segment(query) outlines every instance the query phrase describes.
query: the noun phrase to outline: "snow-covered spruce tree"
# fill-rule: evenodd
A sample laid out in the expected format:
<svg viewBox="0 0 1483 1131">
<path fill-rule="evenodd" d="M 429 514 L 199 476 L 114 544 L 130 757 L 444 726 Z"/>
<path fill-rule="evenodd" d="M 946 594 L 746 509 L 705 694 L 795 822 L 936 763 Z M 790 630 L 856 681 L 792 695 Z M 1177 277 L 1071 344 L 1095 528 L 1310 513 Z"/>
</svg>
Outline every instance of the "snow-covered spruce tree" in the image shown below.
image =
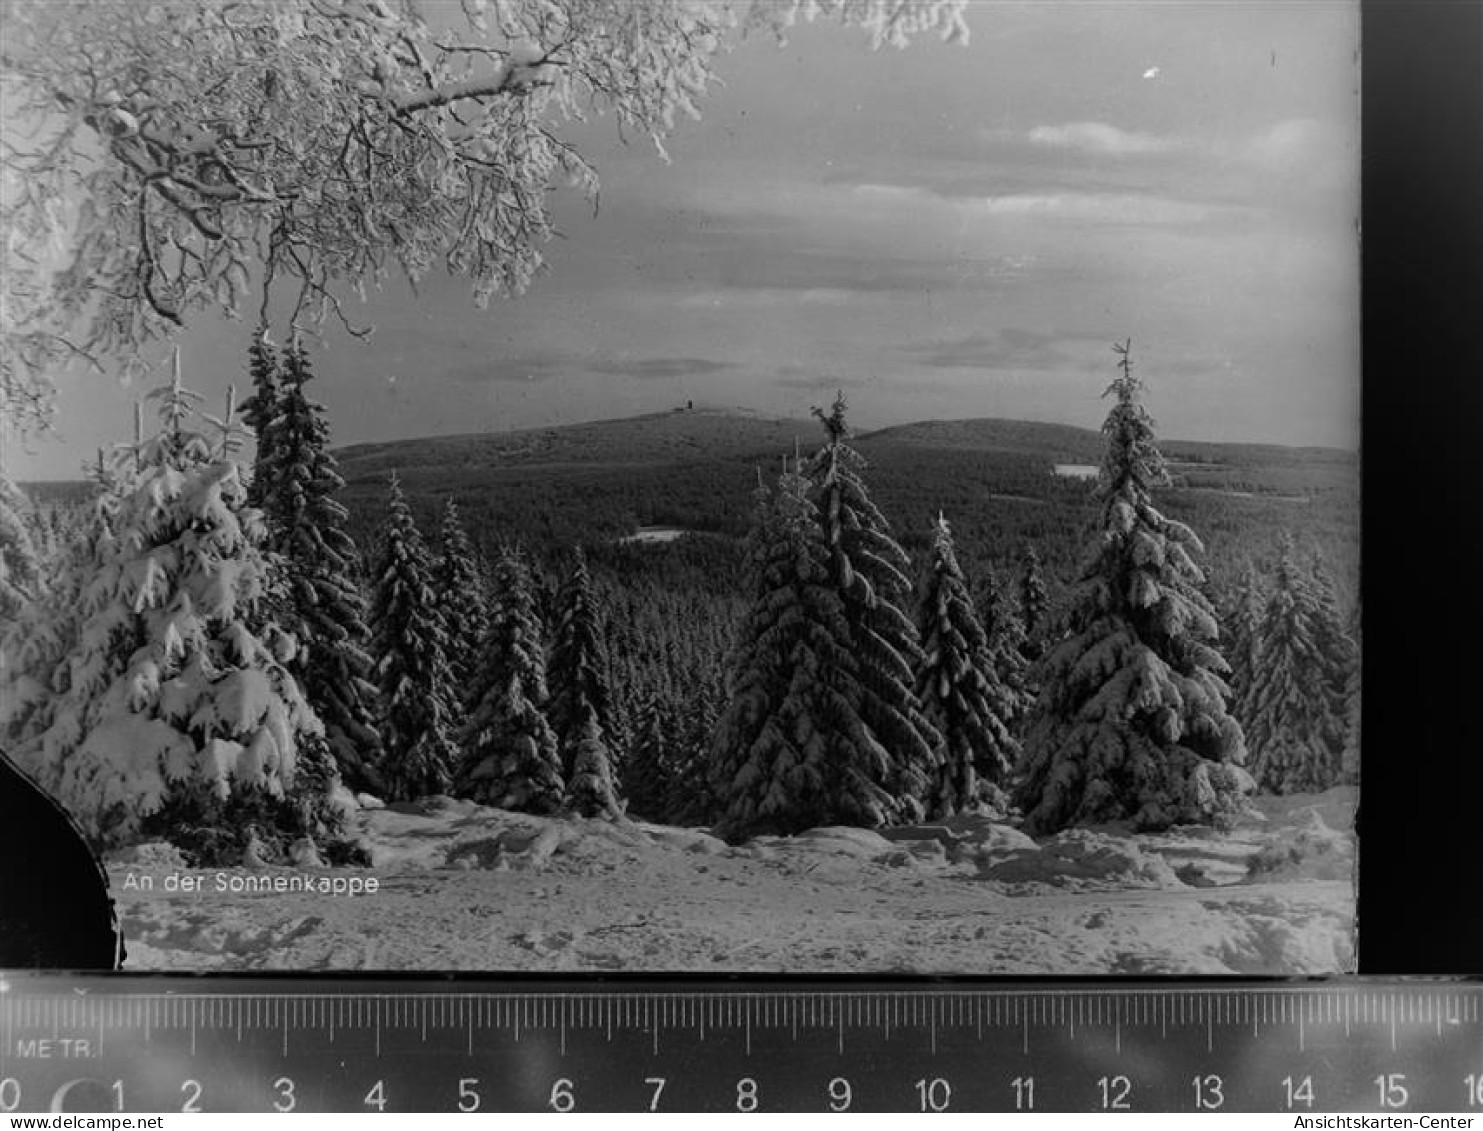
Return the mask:
<svg viewBox="0 0 1483 1131">
<path fill-rule="evenodd" d="M 915 690 L 915 671 L 921 660 L 916 627 L 907 610 L 913 606 L 909 558 L 891 534 L 889 524 L 869 497 L 861 475 L 867 463 L 850 444 L 843 393 L 837 396 L 829 412 L 814 409 L 826 432 L 826 442 L 803 469 L 828 556 L 829 584 L 839 596 L 858 673 L 859 713 L 866 729 L 840 735 L 841 742 L 858 743 L 856 773 L 874 775 L 877 749 L 886 751 L 889 763 L 883 776 L 874 780 L 894 798 L 892 812 L 881 815 L 884 823 L 918 820 L 937 762 L 938 735 L 923 715 Z"/>
<path fill-rule="evenodd" d="M 1046 618 L 1049 611 L 1049 597 L 1038 552 L 1032 544 L 1025 548 L 1019 590 L 1020 615 L 1023 627 L 1022 650 L 1028 662 L 1033 663 L 1043 655 L 1045 647 L 1044 636 L 1047 630 Z"/>
<path fill-rule="evenodd" d="M 603 658 L 599 624 L 601 616 L 584 552 L 578 547 L 572 551 L 569 570 L 554 599 L 555 621 L 548 672 L 552 695 L 551 718 L 559 738 L 564 742 L 575 730 L 586 705 L 590 705 L 596 718 L 602 723 L 608 710 L 610 695 Z"/>
<path fill-rule="evenodd" d="M 1227 681 L 1231 689 L 1230 710 L 1246 731 L 1250 726 L 1250 697 L 1256 674 L 1264 604 L 1263 591 L 1253 565 L 1248 561 L 1242 570 L 1239 579 L 1220 608 L 1223 642 L 1222 651 L 1231 669 Z"/>
<path fill-rule="evenodd" d="M 688 695 L 677 726 L 678 743 L 685 752 L 697 756 L 696 760 L 703 764 L 703 755 L 709 748 L 720 718 L 721 708 L 725 698 L 724 667 L 719 681 L 699 678 Z"/>
<path fill-rule="evenodd" d="M 591 706 L 585 704 L 579 715 L 575 733 L 566 741 L 565 751 L 571 763 L 567 787 L 566 808 L 584 817 L 622 817 L 625 808 L 619 800 L 607 738 Z"/>
<path fill-rule="evenodd" d="M 22 492 L 0 471 L 0 625 L 4 625 L 17 617 L 25 604 L 40 597 L 42 588 L 42 573 L 39 555 L 26 520 L 29 504 Z"/>
<path fill-rule="evenodd" d="M 489 631 L 490 617 L 479 563 L 461 520 L 455 501 L 450 496 L 445 505 L 440 528 L 440 554 L 434 574 L 434 585 L 443 619 L 448 631 L 447 651 L 450 665 L 459 688 L 469 689 L 474 675 L 480 665 L 480 654 Z"/>
<path fill-rule="evenodd" d="M 671 769 L 665 789 L 667 820 L 672 823 L 694 826 L 711 824 L 722 811 L 710 783 L 710 752 L 727 698 L 725 667 L 723 663 L 716 679 L 702 677 L 693 681 L 671 723 Z"/>
<path fill-rule="evenodd" d="M 759 485 L 748 546 L 753 602 L 742 627 L 733 663 L 730 701 L 720 720 L 711 749 L 708 778 L 719 809 L 717 833 L 733 840 L 757 833 L 792 834 L 814 826 L 832 824 L 879 826 L 896 819 L 901 807 L 889 788 L 893 760 L 858 714 L 862 691 L 842 599 L 832 582 L 829 551 L 803 476 L 784 472 L 773 495 Z"/>
<path fill-rule="evenodd" d="M 63 556 L 67 542 L 76 531 L 80 510 L 75 504 L 58 501 L 45 502 L 31 499 L 27 492 L 16 484 L 11 484 L 12 488 L 20 498 L 12 500 L 26 537 L 37 562 L 44 588 L 51 569 Z M 5 475 L 0 469 L 0 479 Z M 6 489 L 0 485 L 0 493 Z"/>
<path fill-rule="evenodd" d="M 101 844 L 118 844 L 145 835 L 164 835 L 192 851 L 200 862 L 226 862 L 247 851 L 274 852 L 288 839 L 338 836 L 342 817 L 330 798 L 336 777 L 322 742 L 322 728 L 286 665 L 296 649 L 292 637 L 270 626 L 258 630 L 257 606 L 266 599 L 273 573 L 260 514 L 246 505 L 245 479 L 228 443 L 219 444 L 189 427 L 198 397 L 181 387 L 178 372 L 172 385 L 149 395 L 159 402 L 161 430 L 124 458 L 131 463 L 90 552 L 96 565 L 79 591 L 75 637 L 46 727 L 18 747 L 18 759 Z"/>
<path fill-rule="evenodd" d="M 22 497 L 29 505 L 23 508 L 20 513 L 38 563 L 40 574 L 38 590 L 44 592 L 50 588 L 70 551 L 70 547 L 81 534 L 87 523 L 87 506 L 74 500 L 41 502 L 32 500 L 22 491 Z"/>
<path fill-rule="evenodd" d="M 452 736 L 459 722 L 456 687 L 445 652 L 445 628 L 430 583 L 431 570 L 424 544 L 394 472 L 389 483 L 388 512 L 378 556 L 372 614 L 374 671 L 381 693 L 382 718 L 379 729 L 384 751 L 380 772 L 389 800 L 405 800 L 448 791 L 459 754 Z"/>
<path fill-rule="evenodd" d="M 685 746 L 676 750 L 672 759 L 672 772 L 665 786 L 663 811 L 666 823 L 688 827 L 713 825 L 718 821 L 725 808 L 715 793 L 710 775 L 711 769 L 709 745 L 700 747 Z"/>
<path fill-rule="evenodd" d="M 674 773 L 672 742 L 673 723 L 669 716 L 668 705 L 657 693 L 650 693 L 644 699 L 639 711 L 634 744 L 622 776 L 623 792 L 628 801 L 630 814 L 649 821 L 662 822 L 668 820 L 668 787 Z"/>
<path fill-rule="evenodd" d="M 329 448 L 330 432 L 323 407 L 310 399 L 305 389 L 314 372 L 303 349 L 293 346 L 285 353 L 281 374 L 273 387 L 276 409 L 257 415 L 265 423 L 252 483 L 268 523 L 269 541 L 283 564 L 283 587 L 274 612 L 283 628 L 293 633 L 301 647 L 290 666 L 325 728 L 326 739 L 346 784 L 354 790 L 381 793 L 385 787 L 376 768 L 381 758 L 376 685 L 372 682 L 366 603 L 357 579 L 358 550 L 347 529 L 348 511 L 335 497 L 345 486 Z M 260 369 L 265 343 L 255 342 L 254 368 Z"/>
<path fill-rule="evenodd" d="M 1345 742 L 1349 675 L 1359 659 L 1359 651 L 1355 640 L 1346 627 L 1344 618 L 1340 611 L 1334 580 L 1321 555 L 1315 551 L 1310 559 L 1308 585 L 1315 646 L 1321 661 L 1319 672 L 1329 692 L 1337 728 L 1329 737 L 1329 744 L 1342 752 Z"/>
<path fill-rule="evenodd" d="M 1107 442 L 1096 492 L 1101 512 L 1096 541 L 1063 605 L 1064 635 L 1051 646 L 1040 667 L 1041 687 L 1016 796 L 1032 835 L 1049 834 L 1073 824 L 1126 819 L 1145 831 L 1185 822 L 1225 822 L 1238 814 L 1252 783 L 1240 764 L 1244 752 L 1240 727 L 1227 712 L 1226 664 L 1215 647 L 1218 633 L 1214 611 L 1202 593 L 1201 544 L 1190 528 L 1166 518 L 1152 505 L 1152 490 L 1168 481 L 1164 461 L 1156 445 L 1152 420 L 1140 402 L 1141 384 L 1132 374 L 1129 343 L 1118 343 L 1119 375 L 1106 392 L 1116 398 L 1102 430 Z"/>
<path fill-rule="evenodd" d="M 70 658 L 78 648 L 83 593 L 116 549 L 112 523 L 122 500 L 129 494 L 138 462 L 132 448 L 127 459 L 108 459 L 100 448 L 96 462 L 85 469 L 93 485 L 93 495 L 84 508 L 74 536 L 45 571 L 48 581 L 43 591 L 21 602 L 12 618 L 0 619 L 0 740 L 13 750 L 51 725 L 57 702 L 70 685 Z"/>
<path fill-rule="evenodd" d="M 243 403 L 241 411 L 242 423 L 248 428 L 257 442 L 252 475 L 248 484 L 249 505 L 261 507 L 271 481 L 273 460 L 271 427 L 278 417 L 282 387 L 279 359 L 275 348 L 267 337 L 265 329 L 259 329 L 249 347 L 249 375 L 252 391 Z"/>
<path fill-rule="evenodd" d="M 1284 533 L 1262 622 L 1257 667 L 1248 703 L 1250 717 L 1246 730 L 1253 774 L 1260 789 L 1279 794 L 1316 792 L 1332 787 L 1340 777 L 1342 752 L 1343 708 L 1324 677 L 1326 659 L 1319 647 L 1315 629 L 1315 605 L 1311 585 L 1295 560 L 1292 540 Z"/>
<path fill-rule="evenodd" d="M 1363 701 L 1363 661 L 1361 601 L 1358 595 L 1351 610 L 1349 625 L 1349 637 L 1354 642 L 1355 648 L 1345 685 L 1345 741 L 1341 758 L 1342 780 L 1345 784 L 1359 784 L 1361 768 L 1361 738 Z"/>
<path fill-rule="evenodd" d="M 916 691 L 924 713 L 940 736 L 936 771 L 926 799 L 927 818 L 939 819 L 987 805 L 1001 812 L 1005 806 L 1004 788 L 1020 752 L 1005 723 L 1013 700 L 998 680 L 989 641 L 971 601 L 947 520 L 940 514 L 933 533 L 930 557 L 921 582 L 917 621 L 921 643 L 921 659 L 917 670 Z"/>
<path fill-rule="evenodd" d="M 541 814 L 556 813 L 564 802 L 565 790 L 557 739 L 544 714 L 547 692 L 543 631 L 534 603 L 527 565 L 515 550 L 504 550 L 495 567 L 495 600 L 490 610 L 488 635 L 472 677 L 476 693 L 468 722 L 460 734 L 462 762 L 458 778 L 458 793 L 501 808 Z"/>
<path fill-rule="evenodd" d="M 987 639 L 992 668 L 1005 696 L 1003 720 L 1012 735 L 1018 736 L 1024 720 L 1033 704 L 1034 696 L 1029 682 L 1028 663 L 1024 654 L 1025 631 L 1014 594 L 1003 587 L 993 566 L 988 564 L 984 571 L 976 608 Z"/>
<path fill-rule="evenodd" d="M 551 719 L 559 740 L 569 808 L 585 816 L 622 814 L 614 786 L 611 751 L 605 725 L 610 696 L 605 676 L 599 628 L 600 616 L 584 554 L 579 547 L 573 553 L 570 571 L 559 595 L 557 621 L 548 673 L 552 696 Z"/>
<path fill-rule="evenodd" d="M 612 662 L 613 644 L 605 635 L 603 650 L 606 681 L 611 693 L 609 709 L 603 723 L 614 771 L 620 781 L 634 742 L 635 721 L 631 687 L 623 681 L 620 666 Z"/>
<path fill-rule="evenodd" d="M 676 668 L 665 719 L 668 748 L 667 771 L 663 787 L 665 820 L 670 823 L 691 826 L 711 825 L 722 811 L 710 783 L 710 754 L 723 711 L 728 701 L 728 668 L 733 633 L 727 632 L 725 644 L 715 640 L 705 651 L 702 669 L 698 663 L 699 656 L 692 651 L 682 658 L 671 639 L 669 650 L 673 661 L 684 666 Z"/>
<path fill-rule="evenodd" d="M 1346 784 L 1359 784 L 1361 761 L 1362 686 L 1362 664 L 1357 654 L 1351 666 L 1346 686 L 1345 711 L 1345 740 L 1341 756 L 1341 781 Z"/>
</svg>

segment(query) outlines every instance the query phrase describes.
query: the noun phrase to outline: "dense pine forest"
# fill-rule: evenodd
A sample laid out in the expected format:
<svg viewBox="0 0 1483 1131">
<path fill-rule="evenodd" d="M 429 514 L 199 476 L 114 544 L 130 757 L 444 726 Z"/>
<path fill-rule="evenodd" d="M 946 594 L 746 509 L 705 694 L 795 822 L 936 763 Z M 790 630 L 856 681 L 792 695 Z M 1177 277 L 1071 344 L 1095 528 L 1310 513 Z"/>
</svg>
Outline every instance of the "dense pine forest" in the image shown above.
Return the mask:
<svg viewBox="0 0 1483 1131">
<path fill-rule="evenodd" d="M 842 394 L 803 422 L 700 409 L 522 433 L 334 447 L 305 351 L 257 340 L 247 363 L 251 396 L 217 416 L 177 377 L 142 405 L 132 441 L 98 457 L 88 485 L 0 485 L 0 719 L 6 747 L 106 847 L 162 836 L 198 862 L 361 860 L 347 824 L 356 794 L 399 803 L 442 793 L 522 812 L 712 827 L 730 840 L 836 824 L 879 827 L 989 812 L 1040 834 L 1111 819 L 1145 830 L 1232 820 L 1249 792 L 1315 792 L 1357 777 L 1359 744 L 1358 458 L 1333 451 L 1159 441 L 1127 343 L 1119 348 L 1103 432 L 998 420 L 923 423 L 856 435 Z"/>
</svg>

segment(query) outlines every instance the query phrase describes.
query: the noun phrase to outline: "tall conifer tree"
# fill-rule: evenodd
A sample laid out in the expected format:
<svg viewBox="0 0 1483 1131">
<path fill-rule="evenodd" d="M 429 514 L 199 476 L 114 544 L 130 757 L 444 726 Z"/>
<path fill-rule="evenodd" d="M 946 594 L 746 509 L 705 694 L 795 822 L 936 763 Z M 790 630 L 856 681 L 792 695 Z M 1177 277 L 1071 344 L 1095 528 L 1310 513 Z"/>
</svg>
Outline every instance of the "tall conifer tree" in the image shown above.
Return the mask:
<svg viewBox="0 0 1483 1131">
<path fill-rule="evenodd" d="M 16 618 L 25 604 L 41 596 L 43 579 L 39 555 L 26 520 L 29 504 L 22 492 L 0 471 L 0 626 Z"/>
<path fill-rule="evenodd" d="M 1250 722 L 1250 698 L 1258 668 L 1262 618 L 1264 605 L 1262 589 L 1253 566 L 1247 562 L 1223 606 L 1221 619 L 1224 641 L 1223 653 L 1231 668 L 1228 682 L 1232 693 L 1230 701 L 1231 712 L 1246 730 Z"/>
<path fill-rule="evenodd" d="M 720 810 L 717 830 L 731 840 L 758 833 L 790 834 L 824 824 L 883 825 L 897 818 L 901 806 L 888 787 L 892 779 L 892 756 L 876 739 L 858 712 L 863 694 L 843 601 L 832 580 L 829 550 L 802 476 L 784 473 L 774 496 L 759 485 L 749 543 L 752 604 L 741 632 L 733 663 L 730 701 L 720 721 L 711 750 L 709 780 Z"/>
<path fill-rule="evenodd" d="M 1346 741 L 1349 683 L 1352 672 L 1360 659 L 1357 643 L 1346 626 L 1344 617 L 1340 610 L 1335 582 L 1321 555 L 1315 551 L 1309 561 L 1309 575 L 1306 581 L 1311 609 L 1315 648 L 1322 664 L 1317 672 L 1327 690 L 1330 704 L 1328 712 L 1337 722 L 1327 739 L 1328 745 L 1342 753 Z"/>
<path fill-rule="evenodd" d="M 619 798 L 608 740 L 596 715 L 588 706 L 579 714 L 575 730 L 566 743 L 566 749 L 571 765 L 567 786 L 566 807 L 581 816 L 617 818 L 623 815 L 624 807 Z"/>
<path fill-rule="evenodd" d="M 986 636 L 993 671 L 1004 696 L 1002 719 L 1012 735 L 1019 735 L 1024 720 L 1033 704 L 1034 695 L 1029 682 L 1028 662 L 1025 656 L 1025 630 L 1014 591 L 1005 590 L 993 565 L 986 565 L 977 602 L 978 615 Z"/>
<path fill-rule="evenodd" d="M 862 478 L 866 460 L 850 444 L 845 399 L 840 393 L 829 412 L 814 409 L 826 432 L 826 442 L 804 468 L 828 557 L 829 583 L 839 597 L 857 665 L 859 713 L 866 727 L 858 736 L 848 731 L 839 737 L 846 743 L 859 738 L 857 773 L 874 774 L 878 749 L 886 752 L 888 764 L 877 784 L 895 799 L 894 812 L 885 818 L 888 823 L 918 819 L 935 770 L 938 735 L 923 715 L 915 690 L 915 670 L 921 659 L 916 627 L 907 610 L 913 605 L 909 559 L 892 535 L 888 522 L 870 499 Z"/>
<path fill-rule="evenodd" d="M 564 742 L 576 729 L 588 707 L 600 723 L 604 721 L 609 707 L 610 693 L 603 661 L 599 624 L 600 614 L 584 552 L 578 547 L 572 552 L 569 570 L 554 599 L 554 627 L 548 674 L 552 693 L 551 717 L 559 738 Z"/>
<path fill-rule="evenodd" d="M 675 773 L 672 739 L 673 727 L 666 704 L 656 692 L 645 697 L 638 713 L 637 731 L 632 751 L 623 771 L 623 786 L 631 814 L 653 822 L 668 820 L 668 787 Z"/>
<path fill-rule="evenodd" d="M 325 727 L 326 739 L 348 786 L 377 793 L 385 787 L 376 768 L 381 756 L 376 685 L 372 681 L 366 603 L 357 579 L 359 552 L 347 529 L 348 512 L 336 497 L 345 485 L 329 447 L 330 429 L 322 406 L 310 398 L 305 388 L 314 375 L 307 353 L 295 345 L 286 351 L 276 386 L 276 407 L 260 442 L 253 484 L 268 522 L 270 544 L 284 563 L 284 588 L 275 611 L 284 627 L 294 633 L 302 646 L 291 667 Z"/>
<path fill-rule="evenodd" d="M 1337 783 L 1341 772 L 1343 724 L 1343 703 L 1337 699 L 1327 676 L 1328 661 L 1320 644 L 1317 605 L 1309 578 L 1296 561 L 1291 539 L 1284 534 L 1263 619 L 1256 672 L 1248 702 L 1247 742 L 1252 754 L 1252 773 L 1261 789 L 1279 794 L 1322 791 Z"/>
<path fill-rule="evenodd" d="M 922 653 L 915 686 L 926 717 L 939 733 L 938 763 L 927 801 L 927 818 L 945 818 L 987 804 L 1003 809 L 1003 791 L 1020 751 L 1005 722 L 1012 709 L 1012 698 L 998 680 L 989 639 L 973 607 L 946 519 L 940 515 L 934 529 L 929 562 L 923 576 L 918 607 L 918 623 Z"/>
<path fill-rule="evenodd" d="M 549 668 L 552 696 L 552 720 L 560 745 L 569 807 L 586 816 L 619 815 L 622 810 L 617 798 L 606 722 L 610 706 L 610 694 L 605 675 L 599 628 L 599 612 L 584 554 L 579 548 L 574 551 L 570 572 L 558 598 L 558 616 Z"/>
<path fill-rule="evenodd" d="M 696 748 L 682 747 L 673 754 L 672 770 L 664 789 L 664 813 L 666 822 L 683 826 L 698 826 L 715 825 L 725 808 L 717 796 L 710 776 L 712 767 L 707 747 Z"/>
<path fill-rule="evenodd" d="M 1039 554 L 1033 545 L 1027 545 L 1024 552 L 1019 589 L 1020 615 L 1023 627 L 1022 650 L 1028 662 L 1033 663 L 1043 655 L 1045 643 L 1043 638 L 1048 627 L 1046 621 L 1049 610 L 1049 598 Z"/>
<path fill-rule="evenodd" d="M 164 835 L 198 854 L 199 863 L 235 862 L 254 838 L 274 852 L 287 838 L 337 836 L 343 818 L 331 801 L 335 773 L 322 746 L 322 728 L 289 669 L 297 642 L 258 614 L 274 582 L 261 514 L 246 504 L 245 478 L 232 450 L 239 435 L 230 412 L 220 421 L 221 443 L 192 427 L 200 398 L 182 386 L 177 369 L 173 384 L 149 394 L 159 404 L 160 429 L 127 452 L 97 511 L 76 583 L 63 586 L 73 604 L 63 659 L 48 687 L 55 699 L 17 751 L 18 759 L 100 843 L 125 843 L 146 835 Z"/>
<path fill-rule="evenodd" d="M 710 781 L 710 754 L 727 700 L 725 668 L 721 667 L 718 680 L 688 668 L 673 701 L 678 704 L 668 720 L 671 770 L 665 787 L 666 819 L 680 824 L 699 825 L 712 823 L 721 810 Z"/>
<path fill-rule="evenodd" d="M 242 404 L 242 422 L 256 439 L 256 454 L 252 473 L 247 486 L 249 504 L 260 508 L 268 491 L 271 475 L 268 466 L 273 462 L 271 429 L 279 414 L 282 385 L 279 359 L 275 347 L 267 338 L 265 329 L 260 328 L 249 347 L 249 375 L 252 391 Z"/>
<path fill-rule="evenodd" d="M 43 590 L 34 595 L 19 592 L 15 614 L 0 621 L 0 738 L 13 750 L 50 726 L 57 708 L 71 687 L 72 659 L 80 650 L 80 633 L 88 604 L 83 597 L 116 552 L 115 521 L 122 504 L 132 491 L 139 471 L 140 456 L 132 446 L 126 453 L 109 460 L 100 448 L 96 462 L 85 467 L 94 492 L 83 511 L 75 537 L 60 555 Z"/>
<path fill-rule="evenodd" d="M 1341 781 L 1348 784 L 1357 784 L 1360 776 L 1361 762 L 1362 690 L 1362 665 L 1360 655 L 1356 654 L 1346 682 L 1345 709 L 1345 741 L 1341 756 Z"/>
<path fill-rule="evenodd" d="M 448 657 L 458 688 L 469 688 L 480 665 L 480 655 L 489 631 L 489 610 L 479 564 L 452 496 L 445 504 L 440 531 L 440 553 L 434 578 L 441 613 L 448 631 Z"/>
<path fill-rule="evenodd" d="M 490 611 L 488 636 L 473 678 L 476 693 L 471 715 L 459 738 L 464 751 L 459 791 L 477 800 L 506 809 L 542 814 L 556 813 L 564 802 L 565 788 L 556 735 L 545 717 L 544 708 L 548 698 L 543 633 L 533 597 L 527 565 L 515 550 L 504 550 L 496 563 L 495 600 Z"/>
<path fill-rule="evenodd" d="M 430 565 L 423 542 L 394 472 L 390 477 L 388 513 L 378 557 L 373 617 L 375 672 L 380 687 L 383 713 L 381 733 L 385 754 L 381 768 L 389 799 L 405 800 L 448 791 L 459 753 L 451 737 L 459 721 L 456 688 L 446 655 L 446 632 L 430 583 Z"/>
<path fill-rule="evenodd" d="M 1063 638 L 1051 647 L 1041 666 L 1041 692 L 1026 746 L 1025 771 L 1016 795 L 1033 834 L 1051 833 L 1072 824 L 1128 819 L 1141 829 L 1160 829 L 1178 822 L 1222 822 L 1238 814 L 1251 783 L 1239 764 L 1243 756 L 1241 729 L 1227 711 L 1226 665 L 1216 648 L 1218 632 L 1213 609 L 1201 591 L 1200 542 L 1189 528 L 1166 518 L 1152 505 L 1152 490 L 1168 481 L 1150 417 L 1140 402 L 1141 383 L 1133 376 L 1128 342 L 1116 345 L 1120 374 L 1106 392 L 1116 398 L 1102 431 L 1108 442 L 1096 491 L 1101 513 L 1096 542 L 1067 598 Z"/>
</svg>

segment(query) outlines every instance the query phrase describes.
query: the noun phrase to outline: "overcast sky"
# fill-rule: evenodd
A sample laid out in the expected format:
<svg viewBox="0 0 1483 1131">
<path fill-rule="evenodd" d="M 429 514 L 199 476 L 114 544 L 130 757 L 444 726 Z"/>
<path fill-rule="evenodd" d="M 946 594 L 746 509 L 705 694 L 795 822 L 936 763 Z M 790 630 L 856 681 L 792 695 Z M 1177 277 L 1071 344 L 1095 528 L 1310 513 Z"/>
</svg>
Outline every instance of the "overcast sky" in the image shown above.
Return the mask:
<svg viewBox="0 0 1483 1131">
<path fill-rule="evenodd" d="M 550 269 L 525 296 L 477 310 L 463 282 L 430 278 L 419 299 L 392 287 L 359 312 L 378 326 L 369 346 L 332 332 L 314 357 L 338 442 L 516 428 L 629 415 L 685 403 L 798 416 L 843 388 L 859 428 L 924 419 L 999 416 L 1098 426 L 1116 338 L 1129 337 L 1162 436 L 1356 447 L 1358 435 L 1358 4 L 1320 1 L 1201 3 L 971 4 L 969 47 L 930 42 L 872 53 L 865 37 L 827 25 L 798 29 L 785 48 L 758 37 L 720 62 L 725 83 L 669 143 L 670 165 L 643 143 L 621 146 L 602 125 L 581 134 L 604 180 L 600 215 L 573 196 L 558 207 L 565 238 L 549 246 Z M 127 436 L 136 389 L 81 373 L 61 377 L 59 435 L 6 455 L 7 470 L 19 479 L 72 477 L 88 451 Z M 231 380 L 243 385 L 250 322 L 197 327 L 183 339 L 186 382 L 218 400 Z"/>
</svg>

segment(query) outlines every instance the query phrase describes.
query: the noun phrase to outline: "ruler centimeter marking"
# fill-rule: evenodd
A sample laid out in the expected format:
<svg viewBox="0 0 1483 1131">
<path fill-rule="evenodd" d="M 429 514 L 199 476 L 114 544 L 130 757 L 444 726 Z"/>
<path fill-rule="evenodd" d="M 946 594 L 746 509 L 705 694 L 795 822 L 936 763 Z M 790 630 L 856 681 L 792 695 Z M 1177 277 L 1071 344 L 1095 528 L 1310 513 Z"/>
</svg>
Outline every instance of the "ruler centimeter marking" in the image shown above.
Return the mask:
<svg viewBox="0 0 1483 1131">
<path fill-rule="evenodd" d="M 843 1110 L 873 1105 L 885 1110 L 1268 1110 L 1285 1100 L 1287 1110 L 1483 1110 L 1483 984 L 1379 982 L 1289 983 L 853 986 L 601 984 L 476 984 L 412 979 L 404 985 L 245 977 L 121 979 L 0 974 L 0 1112 L 84 1102 L 135 1111 L 215 1104 L 222 1109 L 364 1110 L 363 1102 L 414 1110 L 655 1108 L 662 1095 L 667 1109 Z M 182 1093 L 177 1095 L 144 1068 L 161 1062 L 177 1067 Z M 655 1096 L 632 1090 L 645 1081 L 663 1080 Z M 554 1063 L 562 1075 L 535 1080 Z"/>
<path fill-rule="evenodd" d="M 654 1017 L 675 1028 L 715 1021 L 715 1001 L 725 1001 L 724 1023 L 734 1025 L 751 1019 L 764 1026 L 797 1028 L 801 1007 L 805 1024 L 819 1025 L 821 1005 L 828 1023 L 908 1028 L 934 1017 L 939 1024 L 964 1024 L 966 999 L 972 999 L 978 1026 L 1023 1020 L 1037 1025 L 1104 1024 L 1113 1019 L 1143 1025 L 1154 1006 L 1162 1023 L 1230 1025 L 1241 1020 L 1263 1025 L 1353 1020 L 1363 1024 L 1453 1024 L 1478 1021 L 1483 982 L 1445 995 L 1426 987 L 1379 991 L 1361 981 L 1254 988 L 1221 985 L 1173 991 L 1145 984 L 1125 988 L 1012 990 L 923 988 L 885 991 L 854 988 L 798 996 L 790 989 L 746 990 L 723 986 L 704 992 L 663 989 L 546 990 L 511 993 L 498 989 L 458 990 L 436 982 L 407 990 L 360 989 L 353 981 L 308 991 L 270 978 L 251 979 L 254 989 L 217 990 L 195 978 L 183 978 L 166 989 L 157 988 L 166 978 L 146 980 L 66 979 L 0 973 L 0 997 L 8 1040 L 17 1026 L 49 1026 L 53 1037 L 84 1022 L 117 1028 L 209 1026 L 327 1028 L 338 1015 L 346 1028 L 367 1026 L 365 1006 L 389 1004 L 394 1010 L 388 1024 L 421 1028 L 462 1024 L 465 1013 L 454 1008 L 474 1006 L 477 1025 L 551 1027 L 560 1015 L 584 1028 L 595 1025 L 591 1007 L 602 1006 L 602 1023 L 612 1028 L 611 1003 L 621 1002 L 620 1024 L 648 1028 Z M 47 982 L 71 985 L 73 981 L 93 983 L 84 987 L 47 991 Z M 487 1011 L 492 1001 L 504 1012 L 491 1019 Z"/>
</svg>

